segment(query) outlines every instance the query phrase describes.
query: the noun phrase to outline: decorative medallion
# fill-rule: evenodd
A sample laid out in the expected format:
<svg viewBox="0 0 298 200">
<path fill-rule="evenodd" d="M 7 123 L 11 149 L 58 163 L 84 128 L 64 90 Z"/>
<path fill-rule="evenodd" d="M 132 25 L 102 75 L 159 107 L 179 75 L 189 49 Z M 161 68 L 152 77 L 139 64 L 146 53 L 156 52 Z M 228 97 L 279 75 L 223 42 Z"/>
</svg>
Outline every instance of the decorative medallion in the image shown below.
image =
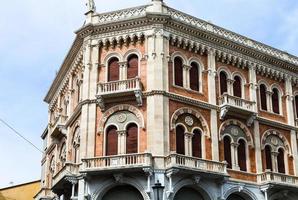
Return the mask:
<svg viewBox="0 0 298 200">
<path fill-rule="evenodd" d="M 126 121 L 127 117 L 128 116 L 124 113 L 120 113 L 119 116 L 118 114 L 116 118 L 119 123 L 124 123 Z"/>
<path fill-rule="evenodd" d="M 185 117 L 185 122 L 188 126 L 192 126 L 194 122 L 192 117 L 188 116 Z"/>
<path fill-rule="evenodd" d="M 239 134 L 239 130 L 236 128 L 231 128 L 231 134 L 234 136 L 238 136 Z"/>
<path fill-rule="evenodd" d="M 278 145 L 278 141 L 276 137 L 272 137 L 270 140 L 273 145 L 277 146 Z"/>
</svg>

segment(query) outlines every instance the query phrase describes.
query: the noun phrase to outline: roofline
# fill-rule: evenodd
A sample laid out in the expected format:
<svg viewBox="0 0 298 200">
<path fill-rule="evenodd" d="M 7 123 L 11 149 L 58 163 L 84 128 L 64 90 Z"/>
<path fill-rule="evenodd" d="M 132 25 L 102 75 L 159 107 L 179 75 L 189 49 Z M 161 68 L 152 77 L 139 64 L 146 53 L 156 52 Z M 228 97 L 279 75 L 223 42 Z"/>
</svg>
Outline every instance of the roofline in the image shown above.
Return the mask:
<svg viewBox="0 0 298 200">
<path fill-rule="evenodd" d="M 31 184 L 40 182 L 41 180 L 40 179 L 38 180 L 33 181 L 20 184 L 16 185 L 3 188 L 0 188 L 0 191 L 10 189 L 17 187 L 18 187 Z"/>
</svg>

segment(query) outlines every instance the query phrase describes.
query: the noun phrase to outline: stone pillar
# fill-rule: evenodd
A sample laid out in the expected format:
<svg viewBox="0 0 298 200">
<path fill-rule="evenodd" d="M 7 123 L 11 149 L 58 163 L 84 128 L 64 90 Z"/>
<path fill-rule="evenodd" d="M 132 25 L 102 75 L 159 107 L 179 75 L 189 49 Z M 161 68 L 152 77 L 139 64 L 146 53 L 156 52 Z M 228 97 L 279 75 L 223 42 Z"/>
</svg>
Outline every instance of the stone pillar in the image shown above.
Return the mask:
<svg viewBox="0 0 298 200">
<path fill-rule="evenodd" d="M 126 80 L 127 78 L 127 62 L 125 61 L 121 62 L 119 62 L 119 68 L 120 66 L 119 73 L 119 79 L 122 80 Z"/>
<path fill-rule="evenodd" d="M 237 170 L 241 169 L 239 168 L 238 159 L 238 148 L 239 144 L 234 142 L 235 143 L 231 143 L 231 147 L 232 163 L 232 169 Z"/>
<path fill-rule="evenodd" d="M 293 155 L 294 163 L 293 161 L 294 167 L 294 171 L 296 176 L 298 176 L 298 154 L 297 150 L 298 152 L 297 141 L 297 134 L 295 130 L 291 130 L 291 143 Z"/>
<path fill-rule="evenodd" d="M 227 88 L 228 94 L 233 96 L 234 95 L 233 92 L 234 94 L 233 89 L 234 80 L 232 79 L 227 79 Z"/>
<path fill-rule="evenodd" d="M 295 126 L 295 116 L 294 107 L 293 105 L 294 99 L 292 85 L 292 79 L 289 77 L 287 77 L 285 82 L 286 96 L 286 102 L 287 114 L 288 124 L 292 126 Z M 282 111 L 282 108 L 281 109 Z"/>
<path fill-rule="evenodd" d="M 193 133 L 185 132 L 185 155 L 188 156 L 192 156 L 192 141 Z"/>
<path fill-rule="evenodd" d="M 262 157 L 261 152 L 262 152 L 261 148 L 260 133 L 259 127 L 259 123 L 256 119 L 254 122 L 254 134 L 255 150 L 256 167 L 256 172 L 258 173 L 262 173 L 263 169 L 262 164 Z"/>
<path fill-rule="evenodd" d="M 119 130 L 118 132 L 117 130 L 118 136 L 118 154 L 121 155 L 125 154 L 126 152 L 126 130 Z"/>
<path fill-rule="evenodd" d="M 277 157 L 279 153 L 277 152 L 271 152 L 272 164 L 273 172 L 278 172 L 278 168 Z"/>
<path fill-rule="evenodd" d="M 272 103 L 272 92 L 271 91 L 267 91 L 266 93 L 267 97 L 267 111 L 269 112 L 273 112 Z"/>
<path fill-rule="evenodd" d="M 257 86 L 256 71 L 256 67 L 254 65 L 250 65 L 249 68 L 249 85 L 250 101 L 255 102 L 254 111 L 255 112 L 257 112 L 258 108 L 257 101 L 258 103 L 257 98 Z"/>
<path fill-rule="evenodd" d="M 191 66 L 187 65 L 183 65 L 183 87 L 187 89 L 190 89 L 190 75 L 189 77 Z"/>
</svg>

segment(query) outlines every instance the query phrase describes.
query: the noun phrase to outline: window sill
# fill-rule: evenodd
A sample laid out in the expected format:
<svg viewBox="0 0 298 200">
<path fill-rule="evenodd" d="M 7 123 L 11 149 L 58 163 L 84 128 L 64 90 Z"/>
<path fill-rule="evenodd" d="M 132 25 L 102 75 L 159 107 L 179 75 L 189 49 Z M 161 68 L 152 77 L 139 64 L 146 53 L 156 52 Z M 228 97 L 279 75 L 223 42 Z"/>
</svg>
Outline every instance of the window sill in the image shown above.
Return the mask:
<svg viewBox="0 0 298 200">
<path fill-rule="evenodd" d="M 261 112 L 262 112 L 272 115 L 280 117 L 284 117 L 284 115 L 283 114 L 279 114 L 272 112 L 260 109 L 258 110 Z"/>
<path fill-rule="evenodd" d="M 188 92 L 193 93 L 199 95 L 205 95 L 200 91 L 198 91 L 186 88 L 172 84 L 172 87 L 175 88 L 187 91 Z"/>
</svg>

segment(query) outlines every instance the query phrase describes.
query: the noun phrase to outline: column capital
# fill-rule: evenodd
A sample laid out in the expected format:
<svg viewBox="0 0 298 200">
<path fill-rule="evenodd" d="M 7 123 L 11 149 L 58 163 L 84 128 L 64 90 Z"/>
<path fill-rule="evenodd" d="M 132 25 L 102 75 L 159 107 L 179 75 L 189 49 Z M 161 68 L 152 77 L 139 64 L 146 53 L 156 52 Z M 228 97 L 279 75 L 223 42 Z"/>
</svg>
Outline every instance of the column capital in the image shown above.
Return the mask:
<svg viewBox="0 0 298 200">
<path fill-rule="evenodd" d="M 126 135 L 127 133 L 127 131 L 125 130 L 118 130 L 116 131 L 118 135 Z"/>
</svg>

